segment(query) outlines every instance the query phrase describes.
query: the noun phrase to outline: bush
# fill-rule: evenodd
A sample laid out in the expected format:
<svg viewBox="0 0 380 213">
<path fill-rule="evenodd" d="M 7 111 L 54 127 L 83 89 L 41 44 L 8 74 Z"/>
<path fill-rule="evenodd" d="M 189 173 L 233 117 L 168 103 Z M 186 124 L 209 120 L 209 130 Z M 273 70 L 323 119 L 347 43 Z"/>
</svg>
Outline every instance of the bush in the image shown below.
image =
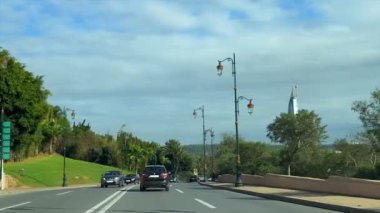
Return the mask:
<svg viewBox="0 0 380 213">
<path fill-rule="evenodd" d="M 190 176 L 194 175 L 194 173 L 190 171 L 180 171 L 178 174 L 178 178 L 177 176 L 178 180 L 179 180 L 183 182 L 187 182 L 188 181 Z"/>
<path fill-rule="evenodd" d="M 375 169 L 368 167 L 359 167 L 355 175 L 353 176 L 357 178 L 370 179 L 377 179 L 377 174 Z"/>
<path fill-rule="evenodd" d="M 377 180 L 378 178 L 380 181 L 380 163 L 379 163 L 375 166 L 375 171 L 377 176 Z"/>
</svg>

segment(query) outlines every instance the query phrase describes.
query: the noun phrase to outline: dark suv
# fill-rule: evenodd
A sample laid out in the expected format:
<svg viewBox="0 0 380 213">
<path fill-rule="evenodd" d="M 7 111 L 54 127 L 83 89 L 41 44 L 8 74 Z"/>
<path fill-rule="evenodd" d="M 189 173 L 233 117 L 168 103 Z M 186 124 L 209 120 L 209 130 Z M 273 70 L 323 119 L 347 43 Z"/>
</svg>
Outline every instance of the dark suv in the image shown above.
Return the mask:
<svg viewBox="0 0 380 213">
<path fill-rule="evenodd" d="M 108 185 L 115 185 L 120 186 L 118 187 L 124 186 L 124 178 L 123 174 L 119 171 L 106 171 L 101 177 L 101 187 L 108 187 Z"/>
<path fill-rule="evenodd" d="M 140 191 L 145 191 L 147 187 L 148 188 L 163 188 L 167 191 L 169 191 L 169 175 L 164 165 L 147 165 L 144 170 L 140 176 Z"/>
</svg>

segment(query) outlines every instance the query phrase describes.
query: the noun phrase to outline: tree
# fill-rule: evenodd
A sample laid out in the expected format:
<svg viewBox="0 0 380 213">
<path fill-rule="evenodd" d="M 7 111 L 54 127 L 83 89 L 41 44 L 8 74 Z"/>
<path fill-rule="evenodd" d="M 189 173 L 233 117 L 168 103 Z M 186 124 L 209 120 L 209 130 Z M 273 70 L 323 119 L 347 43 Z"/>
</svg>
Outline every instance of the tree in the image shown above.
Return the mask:
<svg viewBox="0 0 380 213">
<path fill-rule="evenodd" d="M 297 154 L 307 147 L 319 145 L 321 141 L 327 138 L 326 132 L 325 130 L 326 126 L 321 124 L 321 118 L 316 114 L 313 111 L 301 110 L 296 114 L 281 113 L 272 123 L 267 126 L 267 136 L 274 142 L 280 143 L 284 145 L 283 152 L 283 158 L 287 164 L 288 170 L 288 176 L 291 173 L 290 168 Z"/>
<path fill-rule="evenodd" d="M 225 134 L 224 134 L 222 140 L 219 145 L 215 155 L 215 159 L 217 168 L 217 173 L 222 174 L 231 174 L 235 172 L 236 165 L 235 156 L 235 150 L 236 146 L 235 137 L 231 135 Z M 238 140 L 241 141 L 242 137 Z"/>
<path fill-rule="evenodd" d="M 54 150 L 54 147 L 57 143 L 58 138 L 67 130 L 71 127 L 68 121 L 65 116 L 65 112 L 64 112 L 57 106 L 54 107 L 49 105 L 47 113 L 44 118 L 41 122 L 40 124 L 42 129 L 42 132 L 45 137 L 49 142 L 49 154 L 52 154 Z"/>
<path fill-rule="evenodd" d="M 351 142 L 346 139 L 340 139 L 335 142 L 335 149 L 340 153 L 340 157 L 342 158 L 346 165 L 342 168 L 347 171 L 354 170 L 358 169 L 359 167 L 368 165 L 367 155 L 368 157 L 370 152 L 370 147 L 366 144 L 360 143 L 353 141 Z"/>
<path fill-rule="evenodd" d="M 117 136 L 116 142 L 117 140 L 121 156 L 121 166 L 122 168 L 126 168 L 128 164 L 128 138 L 132 137 L 132 134 L 122 130 L 121 128 Z"/>
<path fill-rule="evenodd" d="M 361 121 L 366 132 L 365 134 L 361 134 L 362 137 L 366 138 L 367 142 L 371 147 L 371 161 L 374 168 L 377 162 L 377 156 L 380 151 L 380 89 L 375 89 L 371 94 L 371 100 L 367 102 L 368 101 L 355 101 L 353 104 L 351 109 L 359 114 L 359 118 Z"/>
<path fill-rule="evenodd" d="M 256 175 L 261 171 L 265 171 L 266 164 L 267 162 L 265 158 L 266 156 L 266 148 L 265 144 L 257 142 L 252 142 L 244 141 L 244 140 L 240 142 L 240 149 L 241 167 L 241 171 L 242 173 L 251 174 L 256 174 Z"/>
<path fill-rule="evenodd" d="M 47 97 L 50 94 L 48 90 L 43 87 L 43 76 L 35 76 L 26 70 L 24 65 L 11 56 L 6 50 L 0 48 L 0 100 L 1 106 L 4 110 L 7 119 L 11 120 L 13 124 L 12 133 L 12 150 L 19 159 L 29 156 L 30 152 L 34 152 L 33 143 L 38 144 L 40 141 L 35 140 L 42 140 L 42 137 L 34 137 L 34 135 L 38 130 L 39 124 L 46 114 L 48 109 Z"/>
<path fill-rule="evenodd" d="M 165 144 L 164 148 L 166 156 L 167 156 L 171 163 L 171 165 L 174 171 L 176 177 L 180 167 L 180 163 L 182 159 L 184 151 L 183 152 L 183 148 L 181 145 L 179 141 L 172 139 L 168 141 Z"/>
</svg>

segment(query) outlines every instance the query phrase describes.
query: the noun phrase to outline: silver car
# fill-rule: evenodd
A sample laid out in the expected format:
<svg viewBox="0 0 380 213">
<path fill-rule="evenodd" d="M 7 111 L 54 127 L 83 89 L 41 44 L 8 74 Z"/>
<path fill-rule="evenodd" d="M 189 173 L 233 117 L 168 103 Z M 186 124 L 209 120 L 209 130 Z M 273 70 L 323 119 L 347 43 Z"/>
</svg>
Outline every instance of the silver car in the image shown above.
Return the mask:
<svg viewBox="0 0 380 213">
<path fill-rule="evenodd" d="M 106 187 L 107 187 L 110 185 L 116 185 L 120 187 L 124 186 L 124 178 L 123 174 L 119 171 L 106 171 L 101 177 L 101 188 Z"/>
</svg>

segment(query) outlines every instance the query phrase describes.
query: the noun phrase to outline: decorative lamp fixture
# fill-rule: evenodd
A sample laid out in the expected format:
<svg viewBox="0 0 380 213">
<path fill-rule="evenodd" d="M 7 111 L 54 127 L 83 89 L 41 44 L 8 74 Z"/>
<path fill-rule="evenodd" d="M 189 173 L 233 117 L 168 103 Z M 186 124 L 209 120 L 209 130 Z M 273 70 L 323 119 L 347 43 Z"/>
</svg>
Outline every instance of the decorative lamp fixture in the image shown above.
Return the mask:
<svg viewBox="0 0 380 213">
<path fill-rule="evenodd" d="M 196 119 L 197 115 L 196 111 L 194 109 L 193 114 L 193 118 Z"/>
<path fill-rule="evenodd" d="M 252 99 L 250 99 L 248 105 L 247 103 L 248 113 L 251 115 L 253 113 L 254 103 L 253 105 Z"/>
<path fill-rule="evenodd" d="M 217 70 L 217 75 L 220 76 L 222 75 L 223 70 L 224 66 L 223 66 L 221 61 L 218 61 L 218 65 L 216 66 Z"/>
</svg>

